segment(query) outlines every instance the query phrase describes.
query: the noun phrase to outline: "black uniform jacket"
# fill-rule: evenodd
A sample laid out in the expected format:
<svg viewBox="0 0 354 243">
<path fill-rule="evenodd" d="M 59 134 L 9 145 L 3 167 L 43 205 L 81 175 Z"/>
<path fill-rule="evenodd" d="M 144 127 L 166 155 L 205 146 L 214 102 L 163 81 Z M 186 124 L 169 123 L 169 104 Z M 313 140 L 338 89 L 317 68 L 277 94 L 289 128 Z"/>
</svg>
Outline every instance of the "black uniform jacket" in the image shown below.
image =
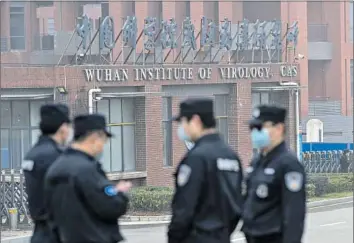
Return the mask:
<svg viewBox="0 0 354 243">
<path fill-rule="evenodd" d="M 45 174 L 48 169 L 61 154 L 63 152 L 54 140 L 47 136 L 41 136 L 38 141 L 34 146 L 27 154 L 24 159 L 22 163 L 22 168 L 24 172 L 25 180 L 26 190 L 28 197 L 29 211 L 31 216 L 34 221 L 45 221 L 47 216 L 45 207 L 44 190 L 44 180 Z"/>
<path fill-rule="evenodd" d="M 126 212 L 128 203 L 128 198 L 121 192 L 115 193 L 113 184 L 106 178 L 105 174 L 100 165 L 93 157 L 85 153 L 69 148 L 58 159 L 48 171 L 46 178 L 47 201 L 50 213 L 53 217 L 62 243 L 115 243 L 123 240 L 118 227 L 118 218 Z"/>
<path fill-rule="evenodd" d="M 248 235 L 257 237 L 275 234 L 281 234 L 283 239 L 282 243 L 300 243 L 303 234 L 306 208 L 305 175 L 304 169 L 294 153 L 290 151 L 284 141 L 265 156 L 259 156 L 254 159 L 246 170 L 245 176 L 247 187 L 247 193 L 244 206 L 243 219 L 243 231 Z"/>
<path fill-rule="evenodd" d="M 168 232 L 168 237 L 169 243 L 183 243 L 187 242 L 206 243 L 217 242 L 219 243 L 230 242 L 230 235 L 235 228 L 240 218 L 242 203 L 242 191 L 241 187 L 242 179 L 242 173 L 241 164 L 238 156 L 224 141 L 217 133 L 204 136 L 197 141 L 194 146 L 184 157 L 178 167 L 175 175 L 176 179 L 176 190 L 172 204 L 172 218 Z"/>
</svg>

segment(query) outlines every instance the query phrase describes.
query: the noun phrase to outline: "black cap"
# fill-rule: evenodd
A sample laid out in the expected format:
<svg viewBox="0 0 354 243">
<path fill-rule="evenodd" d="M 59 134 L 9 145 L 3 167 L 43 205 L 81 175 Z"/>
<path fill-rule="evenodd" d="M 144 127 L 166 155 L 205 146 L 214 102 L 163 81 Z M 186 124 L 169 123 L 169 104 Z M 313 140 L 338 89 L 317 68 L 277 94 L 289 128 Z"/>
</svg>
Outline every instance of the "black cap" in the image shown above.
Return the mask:
<svg viewBox="0 0 354 243">
<path fill-rule="evenodd" d="M 74 137 L 77 138 L 82 136 L 90 132 L 97 131 L 101 131 L 105 132 L 108 137 L 112 137 L 112 134 L 106 130 L 106 126 L 107 126 L 105 117 L 103 115 L 97 114 L 91 114 L 87 115 L 80 115 L 74 118 Z"/>
<path fill-rule="evenodd" d="M 214 114 L 213 108 L 214 110 L 214 108 L 212 99 L 202 98 L 192 98 L 184 101 L 180 103 L 180 111 L 178 115 L 174 117 L 173 118 L 174 121 L 180 121 L 182 117 L 191 117 L 194 115 L 199 115 L 200 117 L 213 118 Z"/>
<path fill-rule="evenodd" d="M 47 104 L 40 107 L 40 117 L 41 119 L 40 124 L 40 128 L 43 134 L 53 134 L 57 132 L 57 131 L 63 123 L 70 123 L 70 112 L 68 106 L 67 106 L 63 104 Z"/>
<path fill-rule="evenodd" d="M 253 118 L 249 121 L 249 124 L 250 128 L 257 127 L 262 127 L 263 122 L 271 122 L 275 124 L 280 123 L 285 123 L 286 113 L 287 113 L 286 109 L 280 107 L 268 105 L 261 105 L 254 109 L 252 114 Z"/>
</svg>

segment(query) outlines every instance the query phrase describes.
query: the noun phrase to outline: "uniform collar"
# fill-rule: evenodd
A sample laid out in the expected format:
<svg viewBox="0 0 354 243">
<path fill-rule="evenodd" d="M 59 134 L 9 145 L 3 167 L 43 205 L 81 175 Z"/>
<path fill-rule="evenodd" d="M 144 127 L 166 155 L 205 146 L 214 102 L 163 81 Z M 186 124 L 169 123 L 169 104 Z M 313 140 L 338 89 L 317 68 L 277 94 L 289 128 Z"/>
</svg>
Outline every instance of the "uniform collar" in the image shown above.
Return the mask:
<svg viewBox="0 0 354 243">
<path fill-rule="evenodd" d="M 210 133 L 212 134 L 207 134 L 201 137 L 195 142 L 195 146 L 204 142 L 208 142 L 221 140 L 220 139 L 220 137 L 218 133 Z"/>
<path fill-rule="evenodd" d="M 75 154 L 86 158 L 90 160 L 91 161 L 97 162 L 96 161 L 96 159 L 92 156 L 82 151 L 69 147 L 66 151 L 65 153 L 68 154 Z"/>
<path fill-rule="evenodd" d="M 270 158 L 271 157 L 275 154 L 277 154 L 279 152 L 286 150 L 287 148 L 285 141 L 282 142 L 278 145 L 275 147 L 269 152 L 264 156 L 262 154 L 262 157 Z"/>
<path fill-rule="evenodd" d="M 62 151 L 64 150 L 54 139 L 49 136 L 45 135 L 41 135 L 38 140 L 37 145 L 44 144 L 42 143 L 52 144 L 58 151 Z"/>
</svg>

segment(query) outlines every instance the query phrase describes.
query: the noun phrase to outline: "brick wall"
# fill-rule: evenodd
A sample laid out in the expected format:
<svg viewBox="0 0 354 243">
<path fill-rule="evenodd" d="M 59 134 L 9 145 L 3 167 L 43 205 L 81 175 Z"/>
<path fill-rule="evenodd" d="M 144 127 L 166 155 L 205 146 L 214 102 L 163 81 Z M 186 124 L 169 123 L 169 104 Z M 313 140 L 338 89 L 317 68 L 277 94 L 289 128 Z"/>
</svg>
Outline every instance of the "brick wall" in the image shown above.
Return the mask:
<svg viewBox="0 0 354 243">
<path fill-rule="evenodd" d="M 138 179 L 138 184 L 161 185 L 170 186 L 173 182 L 173 174 L 177 165 L 186 150 L 184 143 L 178 140 L 176 133 L 177 128 L 175 123 L 173 126 L 173 166 L 167 168 L 163 164 L 163 142 L 162 109 L 162 96 L 158 94 L 162 89 L 162 85 L 171 85 L 202 84 L 206 85 L 216 83 L 227 83 L 230 85 L 228 116 L 229 137 L 230 145 L 239 153 L 244 164 L 248 163 L 252 155 L 251 145 L 247 122 L 251 116 L 251 87 L 252 83 L 257 82 L 262 85 L 279 80 L 278 73 L 275 72 L 269 80 L 241 80 L 236 83 L 229 80 L 221 80 L 216 69 L 214 69 L 212 78 L 208 80 L 201 80 L 181 81 L 177 83 L 174 81 L 135 82 L 133 81 L 109 83 L 99 82 L 101 83 L 87 82 L 84 80 L 83 67 L 71 66 L 72 67 L 30 68 L 1 68 L 1 88 L 54 88 L 60 86 L 66 86 L 68 93 L 67 95 L 55 94 L 57 102 L 61 102 L 69 104 L 72 109 L 72 114 L 86 113 L 88 110 L 88 90 L 97 86 L 104 87 L 135 86 L 139 92 L 146 92 L 145 97 L 136 97 L 136 145 L 137 171 L 147 171 L 147 179 Z M 178 105 L 180 101 L 186 97 L 181 96 L 172 98 L 173 114 L 178 113 Z M 288 93 L 284 93 L 279 98 L 283 104 L 293 104 L 294 98 L 290 99 Z M 289 105 L 290 112 L 288 120 L 290 125 L 294 123 L 293 105 Z M 289 138 L 293 145 L 295 141 L 294 132 L 290 128 Z M 278 66 L 274 65 L 271 70 L 279 70 Z M 193 66 L 195 72 L 199 65 Z"/>
</svg>

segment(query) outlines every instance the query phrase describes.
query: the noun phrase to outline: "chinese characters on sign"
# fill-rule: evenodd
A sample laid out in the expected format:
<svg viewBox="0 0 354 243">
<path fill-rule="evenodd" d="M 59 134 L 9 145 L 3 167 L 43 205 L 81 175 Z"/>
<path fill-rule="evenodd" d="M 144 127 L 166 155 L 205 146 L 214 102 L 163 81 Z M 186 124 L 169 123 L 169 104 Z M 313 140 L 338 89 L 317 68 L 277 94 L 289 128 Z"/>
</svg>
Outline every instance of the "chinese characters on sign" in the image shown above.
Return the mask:
<svg viewBox="0 0 354 243">
<path fill-rule="evenodd" d="M 105 49 L 112 50 L 116 45 L 120 36 L 121 40 L 122 46 L 135 49 L 142 35 L 143 46 L 143 51 L 152 51 L 159 46 L 162 50 L 169 49 L 186 48 L 190 50 L 194 50 L 205 47 L 218 48 L 218 50 L 239 52 L 252 51 L 252 56 L 255 56 L 254 52 L 261 51 L 262 61 L 264 55 L 268 58 L 268 62 L 272 62 L 277 56 L 279 62 L 280 60 L 282 51 L 289 48 L 295 50 L 298 42 L 299 29 L 297 20 L 285 29 L 285 34 L 282 30 L 282 24 L 279 20 L 267 21 L 258 20 L 254 22 L 244 19 L 237 23 L 233 23 L 226 18 L 219 23 L 205 17 L 201 18 L 200 25 L 195 25 L 189 17 L 185 18 L 183 22 L 179 24 L 173 18 L 166 20 L 159 21 L 157 17 L 145 17 L 144 22 L 143 29 L 138 30 L 138 19 L 134 16 L 127 16 L 121 29 L 115 25 L 112 17 L 106 16 L 100 23 L 98 32 L 99 40 L 99 50 Z M 85 50 L 88 48 L 91 41 L 92 33 L 91 19 L 86 15 L 82 17 L 81 23 L 76 28 L 76 33 L 81 39 L 81 48 Z M 282 44 L 282 36 L 286 36 L 285 37 L 284 46 Z M 199 37 L 199 48 L 196 42 Z M 117 30 L 122 30 L 118 35 Z"/>
<path fill-rule="evenodd" d="M 209 67 L 202 67 L 195 70 L 193 68 L 183 67 L 165 68 L 161 67 L 152 67 L 150 68 L 132 68 L 134 69 L 121 68 L 111 69 L 113 68 L 91 69 L 84 69 L 85 78 L 89 82 L 96 80 L 106 82 L 135 80 L 133 81 L 155 81 L 162 80 L 160 81 L 173 80 L 177 81 L 182 80 L 192 80 L 196 78 L 203 80 L 207 80 L 212 78 L 213 69 Z M 270 68 L 265 66 L 241 66 L 239 67 L 220 67 L 216 69 L 220 78 L 226 80 L 269 79 L 271 76 Z"/>
</svg>

